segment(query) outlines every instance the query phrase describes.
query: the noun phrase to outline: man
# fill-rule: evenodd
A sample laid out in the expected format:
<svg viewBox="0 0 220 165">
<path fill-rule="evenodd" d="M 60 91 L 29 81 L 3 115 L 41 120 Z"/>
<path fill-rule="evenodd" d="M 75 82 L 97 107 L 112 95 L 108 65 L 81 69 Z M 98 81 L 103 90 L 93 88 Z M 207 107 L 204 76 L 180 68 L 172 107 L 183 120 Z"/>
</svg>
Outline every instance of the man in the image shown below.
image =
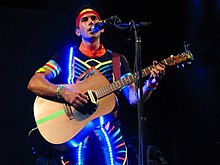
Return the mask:
<svg viewBox="0 0 220 165">
<path fill-rule="evenodd" d="M 66 114 L 71 120 L 75 120 L 75 113 L 87 116 L 86 118 L 91 115 L 91 118 L 98 111 L 102 112 L 99 108 L 100 105 L 103 109 L 108 108 L 109 102 L 108 100 L 101 106 L 102 102 L 97 103 L 100 99 L 105 99 L 99 96 L 98 92 L 88 94 L 85 90 L 80 88 L 80 82 L 84 82 L 86 80 L 92 80 L 87 82 L 100 84 L 104 79 L 89 79 L 94 77 L 94 75 L 104 76 L 110 83 L 114 82 L 117 77 L 114 73 L 115 70 L 112 58 L 114 52 L 107 49 L 101 44 L 100 37 L 104 30 L 103 29 L 95 33 L 91 31 L 91 27 L 101 20 L 99 13 L 91 7 L 85 7 L 76 14 L 76 27 L 75 32 L 77 36 L 81 37 L 81 44 L 76 47 L 71 47 L 70 49 L 59 52 L 53 57 L 42 67 L 38 69 L 29 82 L 28 89 L 40 97 L 53 98 L 64 101 L 75 109 Z M 80 145 L 73 147 L 73 149 L 63 152 L 61 156 L 71 164 L 107 165 L 124 164 L 128 163 L 127 152 L 127 148 L 120 130 L 120 123 L 117 114 L 118 109 L 117 98 L 117 94 L 115 94 L 113 103 L 115 104 L 109 114 L 112 114 L 110 119 L 104 119 L 93 129 L 89 132 L 87 136 L 82 138 Z M 143 96 L 144 100 L 147 100 L 155 89 L 161 79 L 165 74 L 165 66 L 153 61 L 153 68 L 149 69 L 151 73 L 149 78 L 143 86 Z M 138 103 L 138 99 L 134 81 L 130 84 L 123 87 L 118 91 L 123 93 L 128 103 L 134 106 Z M 120 55 L 120 77 L 124 78 L 132 74 L 128 63 L 123 55 Z M 93 99 L 97 97 L 97 100 L 94 108 L 89 108 Z M 78 86 L 76 88 L 66 85 L 59 85 L 61 84 L 74 84 Z M 101 114 L 98 118 L 102 118 L 106 114 Z M 63 160 L 60 161 L 65 164 Z"/>
</svg>

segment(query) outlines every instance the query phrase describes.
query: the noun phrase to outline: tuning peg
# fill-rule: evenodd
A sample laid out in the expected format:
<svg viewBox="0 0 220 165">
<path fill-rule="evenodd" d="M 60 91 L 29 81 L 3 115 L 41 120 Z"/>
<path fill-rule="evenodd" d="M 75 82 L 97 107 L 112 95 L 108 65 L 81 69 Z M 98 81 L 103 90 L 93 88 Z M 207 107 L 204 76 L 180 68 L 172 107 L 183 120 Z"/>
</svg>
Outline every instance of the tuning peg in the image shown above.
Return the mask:
<svg viewBox="0 0 220 165">
<path fill-rule="evenodd" d="M 183 42 L 184 46 L 185 52 L 189 52 L 189 48 L 190 44 L 187 44 L 186 41 Z"/>
<path fill-rule="evenodd" d="M 182 67 L 185 67 L 185 64 L 183 62 Z"/>
<path fill-rule="evenodd" d="M 179 65 L 177 65 L 176 66 L 179 70 Z"/>
</svg>

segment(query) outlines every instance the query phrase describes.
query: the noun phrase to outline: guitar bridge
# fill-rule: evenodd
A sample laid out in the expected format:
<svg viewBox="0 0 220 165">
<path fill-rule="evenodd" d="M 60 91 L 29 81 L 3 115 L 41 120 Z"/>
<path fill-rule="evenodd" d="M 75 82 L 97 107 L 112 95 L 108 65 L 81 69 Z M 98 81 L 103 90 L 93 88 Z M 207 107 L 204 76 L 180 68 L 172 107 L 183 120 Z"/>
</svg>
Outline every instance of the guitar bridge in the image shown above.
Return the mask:
<svg viewBox="0 0 220 165">
<path fill-rule="evenodd" d="M 72 106 L 67 104 L 63 104 L 63 107 L 67 116 L 68 116 L 70 120 L 74 119 L 74 115 L 73 112 L 74 110 Z"/>
</svg>

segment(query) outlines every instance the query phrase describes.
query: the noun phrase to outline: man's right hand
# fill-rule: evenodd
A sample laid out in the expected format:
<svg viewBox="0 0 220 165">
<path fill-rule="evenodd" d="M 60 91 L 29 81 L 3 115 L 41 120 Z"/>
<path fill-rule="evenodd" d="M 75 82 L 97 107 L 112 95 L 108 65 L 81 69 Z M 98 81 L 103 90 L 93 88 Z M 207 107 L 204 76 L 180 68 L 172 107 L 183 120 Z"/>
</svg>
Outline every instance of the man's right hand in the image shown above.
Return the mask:
<svg viewBox="0 0 220 165">
<path fill-rule="evenodd" d="M 78 109 L 85 106 L 88 102 L 89 99 L 88 96 L 79 90 L 75 89 L 67 88 L 69 87 L 64 87 L 60 92 L 60 94 L 64 100 L 70 104 L 76 109 Z"/>
</svg>

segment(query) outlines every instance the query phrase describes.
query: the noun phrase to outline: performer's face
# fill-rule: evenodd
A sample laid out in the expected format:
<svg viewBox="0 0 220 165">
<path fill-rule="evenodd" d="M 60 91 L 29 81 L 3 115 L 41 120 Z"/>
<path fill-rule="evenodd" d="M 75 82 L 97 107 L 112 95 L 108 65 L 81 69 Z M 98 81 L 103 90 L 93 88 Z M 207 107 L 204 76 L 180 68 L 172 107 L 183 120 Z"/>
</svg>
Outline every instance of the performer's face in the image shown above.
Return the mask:
<svg viewBox="0 0 220 165">
<path fill-rule="evenodd" d="M 75 31 L 77 35 L 82 37 L 84 38 L 99 37 L 102 32 L 104 31 L 103 29 L 96 33 L 94 33 L 91 31 L 91 27 L 96 24 L 96 23 L 100 21 L 99 20 L 97 16 L 95 14 L 91 13 L 86 13 L 88 14 L 85 14 L 80 18 L 79 23 L 79 27 L 75 30 L 77 31 Z"/>
</svg>

